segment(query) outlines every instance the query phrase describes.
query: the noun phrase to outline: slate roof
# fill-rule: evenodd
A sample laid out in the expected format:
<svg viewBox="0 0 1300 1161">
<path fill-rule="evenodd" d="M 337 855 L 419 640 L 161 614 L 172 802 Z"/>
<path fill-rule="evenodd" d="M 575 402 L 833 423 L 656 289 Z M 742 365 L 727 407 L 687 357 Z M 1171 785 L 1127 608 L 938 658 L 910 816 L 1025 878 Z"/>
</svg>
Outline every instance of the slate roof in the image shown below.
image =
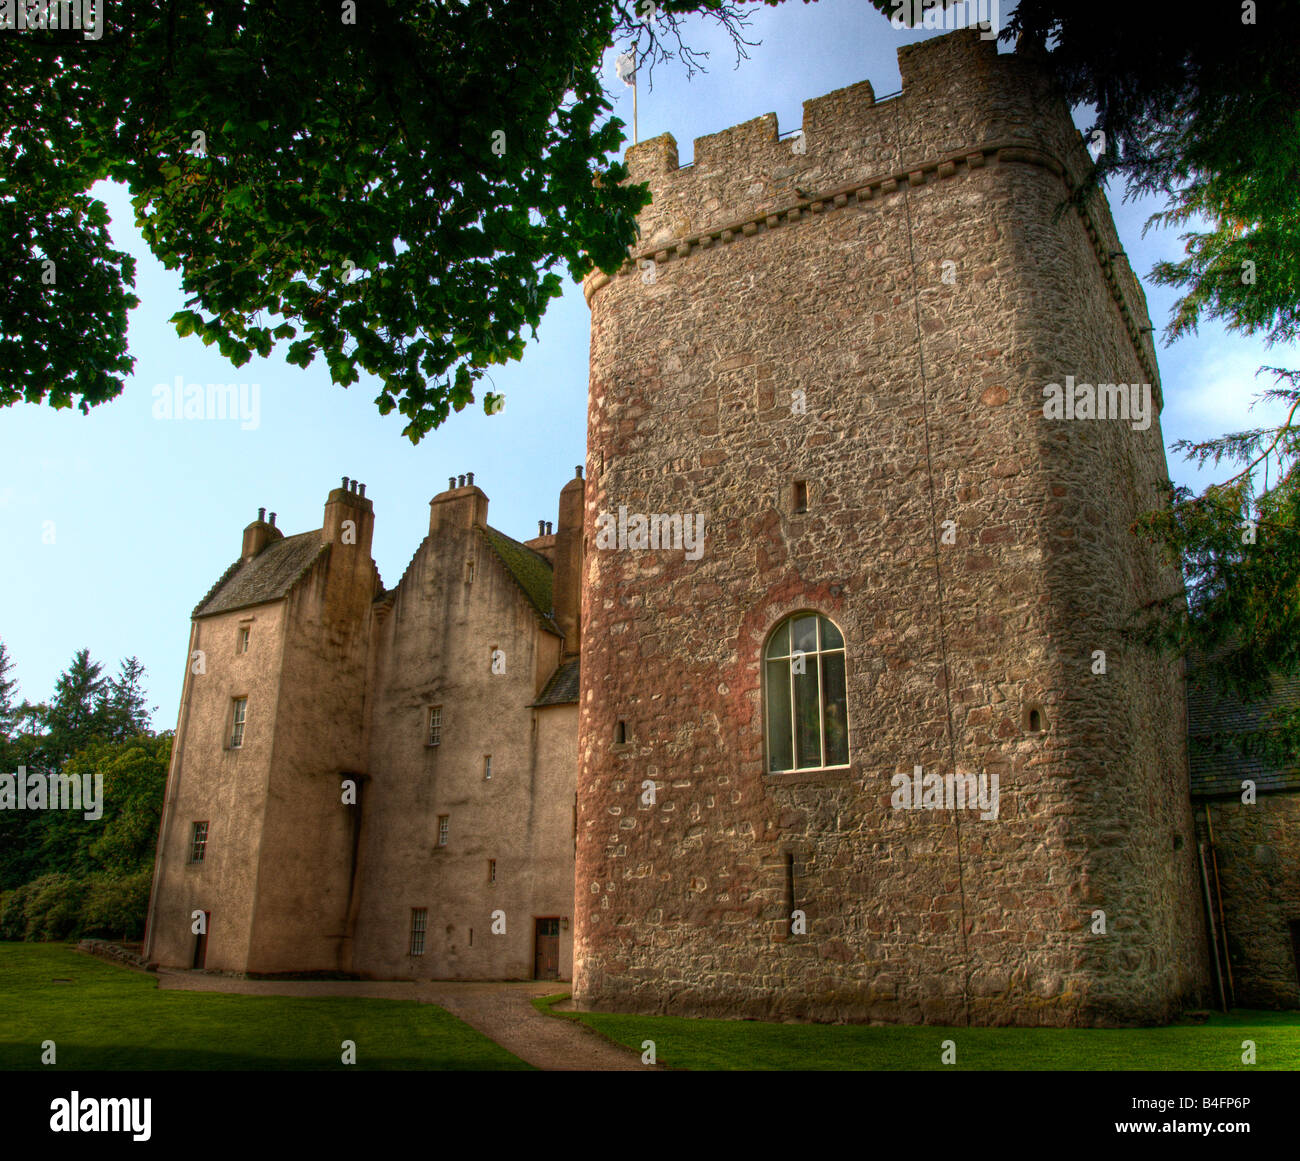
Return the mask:
<svg viewBox="0 0 1300 1161">
<path fill-rule="evenodd" d="M 552 588 L 553 572 L 551 564 L 540 554 L 493 528 L 476 526 L 493 551 L 502 562 L 549 629 L 558 632 L 554 621 Z"/>
<path fill-rule="evenodd" d="M 577 703 L 579 699 L 579 660 L 575 659 L 561 664 L 549 680 L 533 706 L 538 707 Z"/>
<path fill-rule="evenodd" d="M 238 561 L 231 565 L 194 610 L 195 617 L 227 612 L 279 599 L 287 595 L 294 585 L 329 549 L 318 530 L 285 537 L 270 543 L 257 556 L 246 562 Z"/>
<path fill-rule="evenodd" d="M 1258 792 L 1300 791 L 1300 767 L 1280 768 L 1259 755 L 1244 754 L 1231 738 L 1210 743 L 1209 736 L 1221 731 L 1233 734 L 1259 729 L 1269 711 L 1280 707 L 1300 705 L 1300 677 L 1276 679 L 1272 693 L 1254 702 L 1245 702 L 1231 693 L 1214 685 L 1203 669 L 1199 676 L 1194 667 L 1189 671 L 1188 692 L 1189 751 L 1192 795 L 1200 797 L 1239 796 L 1243 779 L 1254 780 Z"/>
</svg>

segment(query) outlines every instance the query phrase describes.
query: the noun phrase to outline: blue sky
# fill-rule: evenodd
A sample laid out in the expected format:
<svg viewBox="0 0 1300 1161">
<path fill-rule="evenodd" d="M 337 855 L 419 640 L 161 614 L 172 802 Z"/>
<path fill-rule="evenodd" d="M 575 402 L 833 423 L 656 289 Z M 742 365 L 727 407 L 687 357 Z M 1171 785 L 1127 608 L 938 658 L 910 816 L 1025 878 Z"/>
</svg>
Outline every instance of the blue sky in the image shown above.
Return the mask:
<svg viewBox="0 0 1300 1161">
<path fill-rule="evenodd" d="M 131 316 L 129 339 L 137 364 L 122 396 L 87 415 L 24 404 L 0 412 L 0 444 L 8 470 L 0 484 L 0 532 L 8 549 L 0 580 L 0 632 L 16 665 L 20 697 L 44 699 L 75 651 L 83 646 L 110 671 L 128 654 L 143 660 L 156 729 L 174 727 L 185 664 L 190 612 L 240 551 L 242 528 L 266 505 L 287 534 L 319 527 L 326 494 L 345 475 L 362 480 L 377 509 L 373 553 L 386 585 L 395 585 L 428 528 L 428 502 L 452 476 L 471 471 L 491 499 L 490 523 L 519 539 L 535 535 L 538 519 L 555 520 L 559 490 L 584 460 L 589 317 L 579 286 L 568 285 L 519 363 L 493 370 L 489 388 L 505 394 L 505 410 L 488 418 L 477 403 L 414 446 L 400 436 L 401 416 L 380 417 L 373 401 L 378 390 L 366 379 L 346 390 L 333 385 L 320 362 L 305 371 L 284 364 L 282 350 L 234 369 L 195 337 L 178 338 L 166 320 L 183 305 L 178 276 L 163 269 L 143 247 L 124 191 L 104 186 L 115 242 L 136 256 L 139 306 Z M 896 49 L 933 33 L 897 31 L 862 0 L 790 1 L 774 9 L 757 7 L 746 38 L 758 42 L 736 69 L 730 41 L 707 20 L 693 23 L 687 42 L 712 53 L 707 70 L 689 79 L 678 62 L 656 66 L 651 89 L 643 75 L 639 98 L 640 138 L 673 132 L 683 165 L 691 159 L 693 138 L 775 111 L 782 132 L 800 125 L 802 101 L 867 78 L 882 96 L 899 88 Z M 1253 377 L 1260 364 L 1295 365 L 1294 352 L 1209 326 L 1159 353 L 1166 405 L 1161 419 L 1166 442 L 1205 438 L 1263 422 L 1269 412 L 1248 410 L 1252 397 L 1272 382 Z M 154 386 L 189 381 L 260 384 L 257 428 L 245 430 L 238 421 L 154 419 Z M 1112 188 L 1112 208 L 1124 246 L 1145 287 L 1158 336 L 1176 296 L 1145 277 L 1157 260 L 1182 256 L 1181 242 L 1170 232 L 1141 233 L 1155 202 L 1124 203 Z M 631 125 L 631 92 L 616 80 L 611 51 L 605 73 L 617 115 Z M 1171 473 L 1180 484 L 1197 480 L 1182 458 L 1171 458 Z"/>
</svg>

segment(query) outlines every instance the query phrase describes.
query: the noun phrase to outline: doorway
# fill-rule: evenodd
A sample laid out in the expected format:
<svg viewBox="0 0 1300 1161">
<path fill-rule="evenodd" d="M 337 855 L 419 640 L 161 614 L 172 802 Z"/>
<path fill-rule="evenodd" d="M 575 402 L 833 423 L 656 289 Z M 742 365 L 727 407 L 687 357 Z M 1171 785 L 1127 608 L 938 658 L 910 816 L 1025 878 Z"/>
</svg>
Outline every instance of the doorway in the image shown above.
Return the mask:
<svg viewBox="0 0 1300 1161">
<path fill-rule="evenodd" d="M 546 980 L 559 978 L 559 918 L 536 918 L 535 965 L 534 978 Z"/>
<path fill-rule="evenodd" d="M 204 910 L 203 915 L 202 933 L 196 934 L 193 961 L 193 970 L 202 970 L 205 965 L 208 935 L 210 928 L 210 912 Z"/>
</svg>

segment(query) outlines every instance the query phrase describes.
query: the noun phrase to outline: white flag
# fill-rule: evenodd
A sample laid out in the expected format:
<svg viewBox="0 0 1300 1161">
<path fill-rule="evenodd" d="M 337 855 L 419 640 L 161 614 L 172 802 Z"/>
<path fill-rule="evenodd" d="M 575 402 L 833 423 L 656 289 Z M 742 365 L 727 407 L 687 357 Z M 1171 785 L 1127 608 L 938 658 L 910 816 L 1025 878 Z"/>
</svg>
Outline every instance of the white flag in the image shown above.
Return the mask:
<svg viewBox="0 0 1300 1161">
<path fill-rule="evenodd" d="M 629 52 L 617 57 L 615 63 L 616 72 L 620 80 L 625 84 L 631 86 L 635 85 L 636 64 L 635 53 Z"/>
</svg>

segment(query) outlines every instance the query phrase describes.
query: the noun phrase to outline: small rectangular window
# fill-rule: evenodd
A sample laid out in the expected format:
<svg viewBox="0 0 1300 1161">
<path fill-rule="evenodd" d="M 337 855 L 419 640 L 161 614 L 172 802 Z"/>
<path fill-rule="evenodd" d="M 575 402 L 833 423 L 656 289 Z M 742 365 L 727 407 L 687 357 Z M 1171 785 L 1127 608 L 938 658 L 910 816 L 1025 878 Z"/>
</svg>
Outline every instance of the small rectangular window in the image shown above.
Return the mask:
<svg viewBox="0 0 1300 1161">
<path fill-rule="evenodd" d="M 492 777 L 492 759 L 491 755 L 484 755 L 483 774 L 484 780 L 490 780 Z"/>
<path fill-rule="evenodd" d="M 433 746 L 440 745 L 442 725 L 442 706 L 435 706 L 429 708 L 428 721 L 428 745 Z"/>
<path fill-rule="evenodd" d="M 474 562 L 471 561 L 466 564 L 466 584 L 472 584 L 474 580 Z"/>
<path fill-rule="evenodd" d="M 449 815 L 442 815 L 438 817 L 438 833 L 437 846 L 444 847 L 447 845 L 449 836 Z"/>
<path fill-rule="evenodd" d="M 247 626 L 241 626 L 238 631 L 237 642 L 237 653 L 241 654 L 245 654 L 249 652 L 251 639 L 251 627 Z"/>
<path fill-rule="evenodd" d="M 794 510 L 797 513 L 806 513 L 808 510 L 808 486 L 806 481 L 795 481 L 793 490 Z"/>
<path fill-rule="evenodd" d="M 230 748 L 241 748 L 244 737 L 246 718 L 247 698 L 237 698 L 233 700 L 232 719 L 232 726 L 230 740 Z"/>
<path fill-rule="evenodd" d="M 209 821 L 195 821 L 192 826 L 192 836 L 189 863 L 204 863 L 209 824 Z"/>
<path fill-rule="evenodd" d="M 423 955 L 425 950 L 425 938 L 427 922 L 427 908 L 412 908 L 411 915 L 410 954 L 414 956 Z"/>
<path fill-rule="evenodd" d="M 496 859 L 488 859 L 488 880 L 489 884 L 496 884 Z"/>
</svg>

